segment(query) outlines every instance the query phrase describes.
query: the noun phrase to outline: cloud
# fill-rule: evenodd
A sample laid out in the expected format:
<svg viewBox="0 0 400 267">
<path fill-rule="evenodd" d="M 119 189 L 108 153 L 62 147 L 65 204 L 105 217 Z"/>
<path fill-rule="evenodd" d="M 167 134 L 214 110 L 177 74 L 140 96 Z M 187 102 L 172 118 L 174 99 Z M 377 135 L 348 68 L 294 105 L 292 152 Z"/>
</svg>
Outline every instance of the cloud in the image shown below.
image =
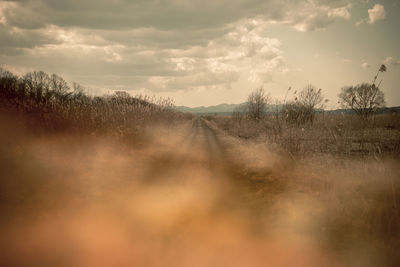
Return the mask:
<svg viewBox="0 0 400 267">
<path fill-rule="evenodd" d="M 221 86 L 228 88 L 242 76 L 250 82 L 261 83 L 269 82 L 274 74 L 287 71 L 282 54 L 279 40 L 265 36 L 265 30 L 266 24 L 260 21 L 254 20 L 245 20 L 236 24 L 235 28 L 219 38 L 209 41 L 207 45 L 203 47 L 195 47 L 190 49 L 174 50 L 165 58 L 169 63 L 173 64 L 172 69 L 178 74 L 167 77 L 156 77 L 153 87 L 162 84 L 163 90 L 180 89 L 203 89 L 212 88 L 216 86 Z"/>
<path fill-rule="evenodd" d="M 363 68 L 365 69 L 370 68 L 370 64 L 367 62 L 365 62 L 361 64 L 362 68 Z"/>
<path fill-rule="evenodd" d="M 146 88 L 155 91 L 192 90 L 219 87 L 228 88 L 240 78 L 255 83 L 267 83 L 273 80 L 274 76 L 288 71 L 279 39 L 268 36 L 268 28 L 274 24 L 286 25 L 298 31 L 309 31 L 324 29 L 337 20 L 350 20 L 351 4 L 344 0 L 268 0 L 213 0 L 195 1 L 173 0 L 138 0 L 134 1 L 118 0 L 113 1 L 105 0 L 10 0 L 0 2 L 0 61 L 11 66 L 55 72 L 89 86 L 132 89 L 138 90 Z"/>
<path fill-rule="evenodd" d="M 384 64 L 395 66 L 399 66 L 400 64 L 400 60 L 397 60 L 392 57 L 386 57 L 385 61 L 384 59 Z"/>
<path fill-rule="evenodd" d="M 289 13 L 287 17 L 288 19 L 287 24 L 293 24 L 294 29 L 303 32 L 316 30 L 321 29 L 325 29 L 328 25 L 332 23 L 337 19 L 342 19 L 349 20 L 351 17 L 350 10 L 352 6 L 351 4 L 339 7 L 332 7 L 325 5 L 321 5 L 314 1 L 307 1 L 302 4 L 298 9 L 293 10 Z"/>
<path fill-rule="evenodd" d="M 368 24 L 373 24 L 378 21 L 381 20 L 383 20 L 386 16 L 385 10 L 383 5 L 379 4 L 375 4 L 373 8 L 368 10 L 369 16 Z"/>
<path fill-rule="evenodd" d="M 18 64 L 26 63 L 29 67 L 42 69 L 62 73 L 68 70 L 68 74 L 85 84 L 92 87 L 107 86 L 113 88 L 120 87 L 128 89 L 148 89 L 154 91 L 164 91 L 205 89 L 219 87 L 228 88 L 241 77 L 255 83 L 265 83 L 271 81 L 273 75 L 287 71 L 280 47 L 281 43 L 278 39 L 268 37 L 265 30 L 269 24 L 261 20 L 243 20 L 231 25 L 231 29 L 221 36 L 212 39 L 202 45 L 192 45 L 173 48 L 150 42 L 154 37 L 142 37 L 134 44 L 125 45 L 114 42 L 104 37 L 102 31 L 90 35 L 85 31 L 74 29 L 68 30 L 58 27 L 50 26 L 42 30 L 26 30 L 39 32 L 41 35 L 54 37 L 48 43 L 36 47 L 28 46 L 22 49 L 23 54 L 16 56 L 4 55 L 0 57 L 2 61 L 13 61 Z M 147 35 L 146 30 L 130 33 L 134 35 Z M 101 76 L 98 80 L 95 76 Z"/>
<path fill-rule="evenodd" d="M 378 21 L 381 20 L 385 19 L 386 15 L 385 9 L 383 5 L 379 4 L 375 4 L 373 8 L 368 10 L 369 17 L 367 18 L 365 18 L 355 23 L 356 26 L 359 26 L 364 23 L 373 24 Z"/>
<path fill-rule="evenodd" d="M 188 30 L 212 28 L 218 27 L 247 18 L 259 17 L 266 20 L 284 23 L 294 26 L 300 23 L 307 25 L 310 30 L 325 27 L 337 19 L 349 19 L 351 4 L 343 0 L 290 0 L 286 1 L 276 0 L 222 0 L 216 1 L 212 0 L 196 1 L 170 0 L 159 1 L 143 0 L 130 1 L 122 0 L 111 1 L 107 0 L 24 0 L 20 1 L 10 0 L 8 6 L 3 13 L 9 25 L 21 28 L 41 28 L 50 24 L 62 27 L 79 27 L 93 29 L 108 29 L 153 28 L 165 30 L 177 29 L 182 30 Z"/>
</svg>

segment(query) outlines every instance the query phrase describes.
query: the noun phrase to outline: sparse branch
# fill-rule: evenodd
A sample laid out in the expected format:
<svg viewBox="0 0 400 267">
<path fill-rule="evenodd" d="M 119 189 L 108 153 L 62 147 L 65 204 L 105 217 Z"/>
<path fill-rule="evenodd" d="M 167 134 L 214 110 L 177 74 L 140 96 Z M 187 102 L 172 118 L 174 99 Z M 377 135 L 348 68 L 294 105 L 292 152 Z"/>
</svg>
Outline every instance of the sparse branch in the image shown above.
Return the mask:
<svg viewBox="0 0 400 267">
<path fill-rule="evenodd" d="M 246 105 L 247 105 L 247 111 L 248 115 L 251 119 L 260 120 L 265 111 L 267 105 L 270 101 L 270 95 L 265 93 L 265 90 L 261 87 L 252 92 L 248 97 Z"/>
<path fill-rule="evenodd" d="M 361 117 L 366 120 L 374 113 L 376 109 L 385 105 L 384 96 L 383 92 L 377 87 L 374 84 L 372 85 L 365 83 L 354 86 L 343 87 L 339 96 L 339 101 L 344 108 L 351 108 L 355 113 Z"/>
</svg>

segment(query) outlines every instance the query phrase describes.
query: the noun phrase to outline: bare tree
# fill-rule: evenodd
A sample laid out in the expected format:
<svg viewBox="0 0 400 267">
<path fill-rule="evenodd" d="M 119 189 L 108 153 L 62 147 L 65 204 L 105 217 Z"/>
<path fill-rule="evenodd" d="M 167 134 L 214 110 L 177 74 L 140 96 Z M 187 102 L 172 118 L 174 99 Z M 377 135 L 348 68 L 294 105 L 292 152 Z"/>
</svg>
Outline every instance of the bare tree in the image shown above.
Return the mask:
<svg viewBox="0 0 400 267">
<path fill-rule="evenodd" d="M 314 121 L 315 113 L 317 108 L 323 108 L 325 102 L 328 102 L 324 98 L 322 93 L 322 89 L 318 89 L 314 86 L 308 83 L 299 93 L 296 97 L 297 89 L 294 93 L 294 100 L 286 103 L 286 96 L 285 101 L 283 108 L 281 112 L 287 122 L 298 125 L 307 123 L 308 121 L 312 125 Z M 291 89 L 289 87 L 288 91 Z"/>
<path fill-rule="evenodd" d="M 0 97 L 6 99 L 11 99 L 19 97 L 23 97 L 25 94 L 25 89 L 23 85 L 19 82 L 19 78 L 12 73 L 0 67 Z"/>
<path fill-rule="evenodd" d="M 70 89 L 67 82 L 61 77 L 55 74 L 52 74 L 49 79 L 50 81 L 50 88 L 54 91 L 61 94 L 65 94 Z"/>
<path fill-rule="evenodd" d="M 304 87 L 302 91 L 300 91 L 298 99 L 304 113 L 304 115 L 305 119 L 309 121 L 312 125 L 313 124 L 315 115 L 315 109 L 318 108 L 322 108 L 324 103 L 324 97 L 322 93 L 322 89 L 318 89 L 314 86 L 310 84 L 309 84 L 305 87 Z"/>
<path fill-rule="evenodd" d="M 270 101 L 270 96 L 264 92 L 266 91 L 261 87 L 252 92 L 248 97 L 246 105 L 247 111 L 248 116 L 253 119 L 258 120 L 260 119 L 265 111 L 267 105 Z"/>
<path fill-rule="evenodd" d="M 343 87 L 339 96 L 340 102 L 344 108 L 350 108 L 358 115 L 363 119 L 366 120 L 375 113 L 376 109 L 385 105 L 384 94 L 380 89 L 373 84 L 364 83 L 355 86 Z"/>
<path fill-rule="evenodd" d="M 42 71 L 33 71 L 35 72 L 30 72 L 24 75 L 23 78 L 28 94 L 29 94 L 33 97 L 39 102 L 43 100 L 44 96 L 49 92 L 50 88 L 50 78 L 47 73 L 46 73 Z"/>
<path fill-rule="evenodd" d="M 81 85 L 79 83 L 73 82 L 73 91 L 75 95 L 80 95 L 84 94 L 85 90 L 85 88 Z"/>
<path fill-rule="evenodd" d="M 127 99 L 131 98 L 130 94 L 128 92 L 124 91 L 115 91 L 114 94 L 115 97 L 118 98 L 123 99 Z"/>
<path fill-rule="evenodd" d="M 339 103 L 345 108 L 350 108 L 358 115 L 365 120 L 369 120 L 370 116 L 374 114 L 379 107 L 383 107 L 385 105 L 384 94 L 379 87 L 382 81 L 379 82 L 378 86 L 374 85 L 377 79 L 380 72 L 386 72 L 386 66 L 382 64 L 379 69 L 376 76 L 375 76 L 372 84 L 364 83 L 353 86 L 343 87 L 339 95 Z"/>
</svg>

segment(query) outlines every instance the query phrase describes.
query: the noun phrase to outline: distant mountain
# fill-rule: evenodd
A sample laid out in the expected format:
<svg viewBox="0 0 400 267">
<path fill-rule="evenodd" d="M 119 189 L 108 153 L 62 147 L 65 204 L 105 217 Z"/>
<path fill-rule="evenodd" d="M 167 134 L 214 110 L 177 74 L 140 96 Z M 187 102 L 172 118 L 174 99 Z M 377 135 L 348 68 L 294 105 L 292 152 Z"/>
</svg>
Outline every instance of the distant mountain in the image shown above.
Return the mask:
<svg viewBox="0 0 400 267">
<path fill-rule="evenodd" d="M 394 113 L 400 113 L 400 106 L 396 106 L 392 107 L 385 107 L 379 108 L 376 110 L 376 114 Z M 342 113 L 345 114 L 349 114 L 354 113 L 354 111 L 350 109 L 337 109 L 335 110 L 325 110 L 326 113 L 331 114 L 338 114 Z"/>
<path fill-rule="evenodd" d="M 238 107 L 243 104 L 218 104 L 220 105 L 210 106 L 204 106 L 196 107 L 192 108 L 184 106 L 177 106 L 176 108 L 178 111 L 199 114 L 203 114 L 222 113 L 231 113 L 235 110 L 234 109 Z"/>
<path fill-rule="evenodd" d="M 240 106 L 246 103 L 242 103 L 240 104 L 222 104 L 211 106 L 202 106 L 193 108 L 184 106 L 178 106 L 175 108 L 179 111 L 197 114 L 209 114 L 230 115 L 234 110 Z M 391 113 L 393 112 L 400 113 L 400 107 L 399 106 L 395 107 L 391 107 L 379 108 L 376 113 L 378 114 L 387 113 Z M 353 111 L 349 109 L 338 109 L 334 110 L 326 110 L 324 111 L 329 114 L 344 113 L 353 113 Z M 268 105 L 266 108 L 266 114 L 275 112 L 281 108 L 281 105 Z M 324 110 L 317 110 L 317 112 L 323 112 Z"/>
<path fill-rule="evenodd" d="M 214 114 L 225 115 L 230 115 L 236 109 L 240 107 L 240 106 L 244 107 L 246 103 L 241 103 L 239 104 L 221 104 L 213 106 L 204 106 L 196 107 L 192 108 L 184 106 L 177 106 L 176 108 L 178 111 L 192 113 L 197 114 L 210 115 Z M 266 113 L 271 113 L 276 112 L 277 109 L 281 108 L 281 105 L 270 104 L 272 105 L 266 105 Z"/>
</svg>

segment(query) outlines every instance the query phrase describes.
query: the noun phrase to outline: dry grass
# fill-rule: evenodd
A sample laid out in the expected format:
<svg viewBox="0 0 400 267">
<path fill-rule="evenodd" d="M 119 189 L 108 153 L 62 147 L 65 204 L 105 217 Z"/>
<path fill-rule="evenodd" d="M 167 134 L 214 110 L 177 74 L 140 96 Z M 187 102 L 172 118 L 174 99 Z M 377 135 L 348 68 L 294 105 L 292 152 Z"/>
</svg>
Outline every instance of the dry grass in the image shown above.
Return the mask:
<svg viewBox="0 0 400 267">
<path fill-rule="evenodd" d="M 157 127 L 146 133 L 149 142 L 139 147 L 129 146 L 111 136 L 89 136 L 80 134 L 52 135 L 36 135 L 26 132 L 13 122 L 2 120 L 3 130 L 0 135 L 1 156 L 0 161 L 1 245 L 0 262 L 6 266 L 214 266 L 316 266 L 397 266 L 400 235 L 400 170 L 398 160 L 363 160 L 316 155 L 301 159 L 293 159 L 277 154 L 264 142 L 235 138 L 215 129 L 224 157 L 221 159 L 208 153 L 206 137 L 199 128 L 199 135 L 193 135 L 192 125 L 188 122 L 175 125 L 171 128 Z"/>
<path fill-rule="evenodd" d="M 297 124 L 289 123 L 279 114 L 266 116 L 261 121 L 250 120 L 245 117 L 208 117 L 209 122 L 228 140 L 227 145 L 231 147 L 233 155 L 238 155 L 238 162 L 243 162 L 243 158 L 251 156 L 247 165 L 250 178 L 254 180 L 253 190 L 261 203 L 271 203 L 271 190 L 276 193 L 276 184 L 285 186 L 284 195 L 279 195 L 272 205 L 274 209 L 270 211 L 271 217 L 266 220 L 273 220 L 276 214 L 287 213 L 290 227 L 294 224 L 313 236 L 317 236 L 326 241 L 329 247 L 340 254 L 350 266 L 396 266 L 400 261 L 400 183 L 400 156 L 400 114 L 379 114 L 367 123 L 356 116 L 337 114 L 317 114 L 313 124 Z M 270 163 L 275 162 L 272 166 L 259 160 L 260 156 Z"/>
<path fill-rule="evenodd" d="M 265 116 L 262 120 L 256 121 L 243 117 L 239 118 L 231 117 L 209 117 L 218 127 L 233 136 L 245 139 L 253 139 L 267 142 L 278 150 L 282 150 L 291 154 L 305 155 L 318 153 L 342 156 L 371 156 L 379 158 L 387 156 L 392 157 L 397 157 L 400 153 L 400 114 L 394 114 L 384 114 L 376 115 L 371 122 L 370 120 L 367 124 L 356 116 L 352 115 L 334 114 L 316 114 L 313 125 L 305 123 L 300 125 L 286 122 L 280 115 L 271 115 Z"/>
<path fill-rule="evenodd" d="M 394 157 L 389 153 L 378 159 L 374 157 L 324 153 L 312 153 L 290 156 L 280 149 L 274 148 L 268 143 L 256 138 L 248 139 L 238 138 L 228 134 L 224 130 L 219 130 L 220 136 L 224 140 L 229 153 L 241 167 L 241 176 L 246 178 L 250 183 L 251 192 L 247 199 L 249 203 L 261 210 L 259 214 L 265 216 L 265 221 L 275 222 L 278 229 L 285 231 L 293 231 L 315 239 L 322 246 L 328 246 L 330 251 L 334 251 L 350 266 L 396 266 L 400 261 L 400 197 L 400 163 L 398 157 Z M 269 211 L 264 212 L 267 206 Z"/>
<path fill-rule="evenodd" d="M 29 73 L 22 77 L 18 77 L 9 72 L 0 69 L 0 113 L 6 117 L 16 117 L 19 122 L 30 131 L 46 133 L 76 133 L 92 135 L 112 135 L 116 138 L 122 138 L 132 140 L 143 138 L 144 129 L 148 126 L 158 124 L 170 125 L 177 121 L 191 118 L 191 116 L 177 112 L 171 99 L 164 99 L 139 95 L 134 97 L 123 91 L 116 92 L 112 95 L 98 96 L 91 96 L 86 94 L 83 87 L 74 83 L 74 90 L 69 87 L 62 78 L 55 75 L 50 76 L 42 72 Z M 58 85 L 54 85 L 50 77 L 57 77 Z M 37 77 L 33 82 L 31 77 Z M 61 91 L 60 86 L 64 86 Z"/>
<path fill-rule="evenodd" d="M 400 187 L 399 140 L 400 122 L 397 114 L 377 116 L 369 125 L 364 125 L 354 116 L 317 114 L 313 126 L 290 124 L 280 116 L 268 116 L 256 121 L 240 117 L 208 117 L 208 122 L 175 112 L 169 103 L 118 95 L 103 97 L 90 97 L 78 92 L 69 94 L 65 103 L 56 97 L 38 99 L 3 87 L 0 139 L 0 266 L 80 266 L 84 267 L 119 266 L 294 266 L 340 266 L 349 267 L 398 266 L 400 261 Z"/>
</svg>

